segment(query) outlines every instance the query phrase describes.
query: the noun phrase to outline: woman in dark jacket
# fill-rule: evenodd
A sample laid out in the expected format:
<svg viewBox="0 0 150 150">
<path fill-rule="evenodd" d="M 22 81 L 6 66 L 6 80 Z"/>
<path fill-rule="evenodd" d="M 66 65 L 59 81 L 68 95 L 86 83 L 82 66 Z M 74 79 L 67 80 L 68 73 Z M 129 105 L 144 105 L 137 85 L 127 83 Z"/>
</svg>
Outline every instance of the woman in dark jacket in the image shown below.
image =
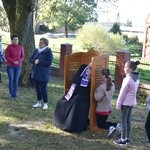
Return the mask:
<svg viewBox="0 0 150 150">
<path fill-rule="evenodd" d="M 90 97 L 90 77 L 91 71 L 90 66 L 84 65 L 82 65 L 77 72 L 73 79 L 73 84 L 72 84 L 70 89 L 67 94 L 62 97 L 57 103 L 53 117 L 53 120 L 56 126 L 61 129 L 70 132 L 74 132 L 79 133 L 87 129 L 87 127 L 89 123 L 88 114 L 89 116 Z"/>
<path fill-rule="evenodd" d="M 34 80 L 37 96 L 37 103 L 34 105 L 32 106 L 35 108 L 41 107 L 42 106 L 41 102 L 43 99 L 44 103 L 43 109 L 48 109 L 48 105 L 47 86 L 50 76 L 51 68 L 50 70 L 51 63 L 52 65 L 53 56 L 52 52 L 50 48 L 48 48 L 48 40 L 45 38 L 41 38 L 39 44 L 39 48 L 34 51 L 30 58 L 30 63 L 34 64 L 33 65 L 32 70 L 32 76 Z"/>
</svg>

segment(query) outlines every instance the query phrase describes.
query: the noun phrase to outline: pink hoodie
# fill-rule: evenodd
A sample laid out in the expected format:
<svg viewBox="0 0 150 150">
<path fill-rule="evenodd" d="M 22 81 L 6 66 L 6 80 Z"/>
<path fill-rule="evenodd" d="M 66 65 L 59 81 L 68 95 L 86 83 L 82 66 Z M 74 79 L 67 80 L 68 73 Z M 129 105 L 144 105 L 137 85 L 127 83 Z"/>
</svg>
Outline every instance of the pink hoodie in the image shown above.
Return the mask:
<svg viewBox="0 0 150 150">
<path fill-rule="evenodd" d="M 139 78 L 138 80 L 139 73 L 135 72 L 133 74 L 129 75 L 124 78 L 120 92 L 117 100 L 116 109 L 120 110 L 121 109 L 121 105 L 130 106 L 135 106 L 137 103 L 136 99 L 136 95 L 139 84 Z"/>
<path fill-rule="evenodd" d="M 22 66 L 22 63 L 24 59 L 24 51 L 22 46 L 18 45 L 10 44 L 12 45 L 9 45 L 6 49 L 5 56 L 7 65 L 10 66 Z M 14 64 L 15 61 L 17 61 L 20 63 L 18 65 Z"/>
</svg>

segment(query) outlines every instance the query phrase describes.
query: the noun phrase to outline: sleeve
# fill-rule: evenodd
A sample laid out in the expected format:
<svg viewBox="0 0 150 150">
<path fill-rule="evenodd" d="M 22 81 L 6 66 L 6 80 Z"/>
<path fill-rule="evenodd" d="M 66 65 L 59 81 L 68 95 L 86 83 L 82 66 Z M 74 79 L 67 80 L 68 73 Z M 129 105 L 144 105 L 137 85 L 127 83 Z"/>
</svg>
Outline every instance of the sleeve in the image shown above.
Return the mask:
<svg viewBox="0 0 150 150">
<path fill-rule="evenodd" d="M 10 57 L 10 54 L 9 45 L 6 49 L 5 55 L 6 61 L 11 62 L 9 63 L 14 64 L 15 60 L 14 59 Z"/>
<path fill-rule="evenodd" d="M 120 91 L 117 101 L 116 105 L 116 109 L 121 110 L 121 106 L 124 100 L 127 93 L 129 84 L 129 80 L 126 78 L 124 78 Z"/>
<path fill-rule="evenodd" d="M 53 55 L 51 49 L 50 49 L 47 54 L 47 59 L 43 60 L 44 59 L 39 59 L 39 63 L 36 65 L 45 66 L 50 66 L 52 63 L 53 59 Z"/>
<path fill-rule="evenodd" d="M 24 50 L 22 46 L 21 55 L 21 56 L 19 60 L 18 60 L 21 64 L 23 62 L 25 55 L 24 54 Z"/>
<path fill-rule="evenodd" d="M 82 78 L 82 76 L 80 76 L 82 72 L 86 67 L 88 65 L 81 65 L 77 72 L 76 73 L 73 78 L 73 81 L 71 82 L 78 84 L 79 84 Z"/>
<path fill-rule="evenodd" d="M 3 54 L 3 47 L 1 42 L 0 44 L 0 50 L 2 56 Z"/>
<path fill-rule="evenodd" d="M 101 84 L 100 86 L 96 88 L 94 95 L 94 97 L 96 101 L 100 101 L 104 98 L 105 94 L 104 90 L 105 89 L 101 88 Z"/>
</svg>

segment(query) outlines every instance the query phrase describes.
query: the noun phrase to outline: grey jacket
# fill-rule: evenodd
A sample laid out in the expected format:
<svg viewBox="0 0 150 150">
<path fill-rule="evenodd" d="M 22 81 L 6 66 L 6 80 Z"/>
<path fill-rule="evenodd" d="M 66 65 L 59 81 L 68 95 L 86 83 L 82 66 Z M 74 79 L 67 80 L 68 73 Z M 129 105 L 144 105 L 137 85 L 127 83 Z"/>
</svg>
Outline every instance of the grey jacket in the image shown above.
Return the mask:
<svg viewBox="0 0 150 150">
<path fill-rule="evenodd" d="M 100 86 L 96 88 L 95 92 L 94 97 L 97 102 L 97 106 L 96 111 L 99 112 L 106 112 L 110 111 L 112 107 L 111 105 L 111 101 L 115 91 L 115 87 L 114 83 L 109 91 L 106 91 L 106 88 L 107 86 L 105 81 L 103 84 L 99 85 Z"/>
</svg>

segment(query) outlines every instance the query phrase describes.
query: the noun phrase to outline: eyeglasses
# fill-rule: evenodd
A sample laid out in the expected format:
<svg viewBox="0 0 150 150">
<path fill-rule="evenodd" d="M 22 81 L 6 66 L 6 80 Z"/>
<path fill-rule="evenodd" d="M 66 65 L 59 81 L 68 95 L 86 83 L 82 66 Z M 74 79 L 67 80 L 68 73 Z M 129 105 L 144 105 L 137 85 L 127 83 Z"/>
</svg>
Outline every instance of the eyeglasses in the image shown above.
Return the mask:
<svg viewBox="0 0 150 150">
<path fill-rule="evenodd" d="M 19 39 L 17 38 L 12 39 L 15 41 L 16 41 Z"/>
</svg>

